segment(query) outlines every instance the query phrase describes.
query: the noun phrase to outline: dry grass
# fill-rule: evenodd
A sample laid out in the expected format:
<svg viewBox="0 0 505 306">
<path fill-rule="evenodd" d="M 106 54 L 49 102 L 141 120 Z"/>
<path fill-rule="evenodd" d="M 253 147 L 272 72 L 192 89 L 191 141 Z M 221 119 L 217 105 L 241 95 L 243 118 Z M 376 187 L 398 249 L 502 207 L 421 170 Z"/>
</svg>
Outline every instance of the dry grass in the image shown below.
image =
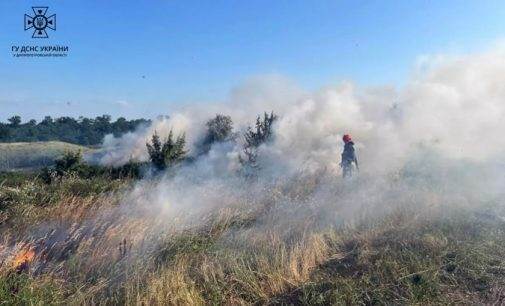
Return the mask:
<svg viewBox="0 0 505 306">
<path fill-rule="evenodd" d="M 2 238 L 0 249 L 0 299 L 5 304 L 78 304 L 193 305 L 215 304 L 234 305 L 267 304 L 461 304 L 499 303 L 504 300 L 505 272 L 505 240 L 505 222 L 498 217 L 494 205 L 488 208 L 448 210 L 440 206 L 394 208 L 379 218 L 363 214 L 349 223 L 320 223 L 316 209 L 308 214 L 302 201 L 292 199 L 309 199 L 319 183 L 312 179 L 305 182 L 292 182 L 271 188 L 271 197 L 253 205 L 244 203 L 223 207 L 204 216 L 197 225 L 181 226 L 144 207 L 121 204 L 128 182 L 96 182 L 70 178 L 48 188 L 32 178 L 18 186 L 0 186 L 0 198 L 4 203 L 2 210 L 4 218 L 0 227 Z M 28 243 L 35 251 L 35 256 L 25 271 L 14 271 L 12 261 Z M 282 221 L 278 218 L 284 213 L 290 218 Z"/>
</svg>

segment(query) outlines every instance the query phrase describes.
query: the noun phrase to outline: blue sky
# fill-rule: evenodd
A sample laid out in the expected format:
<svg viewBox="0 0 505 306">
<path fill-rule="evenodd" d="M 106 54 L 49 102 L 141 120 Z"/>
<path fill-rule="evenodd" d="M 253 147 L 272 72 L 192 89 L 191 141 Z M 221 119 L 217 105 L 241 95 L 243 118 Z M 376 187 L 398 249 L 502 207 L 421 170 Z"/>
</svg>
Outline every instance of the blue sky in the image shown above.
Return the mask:
<svg viewBox="0 0 505 306">
<path fill-rule="evenodd" d="M 251 77 L 267 74 L 285 75 L 303 88 L 310 90 L 348 80 L 364 85 L 403 85 L 418 56 L 426 54 L 457 53 L 477 50 L 505 37 L 505 1 L 499 1 L 279 1 L 191 1 L 157 0 L 146 1 L 0 0 L 0 121 L 18 113 L 26 120 L 50 115 L 93 116 L 105 113 L 131 118 L 144 116 L 151 117 L 157 113 L 170 113 L 170 109 L 180 104 L 224 99 L 231 88 Z M 31 12 L 31 6 L 49 6 L 48 14 L 57 14 L 57 32 L 49 31 L 49 39 L 31 39 L 31 31 L 23 31 L 23 14 Z M 70 50 L 68 58 L 12 58 L 11 45 L 47 45 L 68 45 Z"/>
</svg>

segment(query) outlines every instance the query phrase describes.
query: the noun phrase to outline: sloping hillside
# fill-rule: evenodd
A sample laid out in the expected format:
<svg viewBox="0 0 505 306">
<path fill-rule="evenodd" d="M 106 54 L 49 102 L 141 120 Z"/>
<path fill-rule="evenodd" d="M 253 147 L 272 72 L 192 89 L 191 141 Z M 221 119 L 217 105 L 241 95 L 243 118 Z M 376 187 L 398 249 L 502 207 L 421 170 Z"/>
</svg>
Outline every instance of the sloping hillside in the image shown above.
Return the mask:
<svg viewBox="0 0 505 306">
<path fill-rule="evenodd" d="M 75 151 L 80 150 L 84 153 L 92 151 L 90 148 L 68 143 L 56 141 L 49 141 L 47 142 L 27 142 L 5 143 L 0 143 L 0 171 L 23 169 L 32 169 L 50 165 L 57 158 L 67 151 Z"/>
</svg>

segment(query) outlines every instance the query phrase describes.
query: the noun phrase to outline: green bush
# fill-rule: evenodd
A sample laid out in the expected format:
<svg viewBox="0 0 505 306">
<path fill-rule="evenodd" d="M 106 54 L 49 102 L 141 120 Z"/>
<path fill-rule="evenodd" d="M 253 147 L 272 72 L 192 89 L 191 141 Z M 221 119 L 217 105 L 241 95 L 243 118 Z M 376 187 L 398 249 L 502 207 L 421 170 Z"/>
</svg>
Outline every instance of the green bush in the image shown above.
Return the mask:
<svg viewBox="0 0 505 306">
<path fill-rule="evenodd" d="M 101 177 L 109 179 L 121 179 L 125 178 L 134 179 L 139 179 L 142 175 L 142 167 L 145 163 L 130 161 L 126 164 L 118 167 L 107 167 L 96 165 L 90 165 L 83 162 L 81 152 L 77 151 L 78 152 L 68 152 L 61 158 L 55 161 L 55 167 L 44 167 L 39 174 L 40 179 L 47 184 L 49 184 L 66 176 L 75 176 L 84 179 L 92 179 L 97 177 Z"/>
<path fill-rule="evenodd" d="M 233 132 L 233 122 L 230 116 L 220 115 L 222 114 L 217 114 L 213 119 L 209 120 L 206 124 L 207 129 L 206 134 L 200 146 L 200 154 L 204 154 L 208 152 L 214 143 L 223 142 L 229 140 L 233 137 L 232 130 Z"/>
<path fill-rule="evenodd" d="M 258 116 L 256 121 L 255 128 L 249 127 L 244 135 L 245 140 L 245 144 L 243 149 L 244 157 L 240 155 L 239 160 L 243 166 L 247 168 L 254 169 L 258 167 L 257 160 L 257 148 L 261 145 L 272 139 L 273 133 L 272 126 L 276 119 L 277 121 L 277 117 L 272 111 L 269 116 L 269 114 L 265 112 L 262 120 L 261 116 Z"/>
<path fill-rule="evenodd" d="M 174 138 L 172 130 L 170 130 L 169 135 L 162 143 L 156 131 L 152 137 L 151 143 L 146 143 L 151 162 L 155 168 L 159 170 L 163 170 L 174 165 L 179 162 L 183 160 L 186 156 L 187 152 L 184 148 L 186 143 L 184 134 L 179 136 L 175 140 Z"/>
</svg>

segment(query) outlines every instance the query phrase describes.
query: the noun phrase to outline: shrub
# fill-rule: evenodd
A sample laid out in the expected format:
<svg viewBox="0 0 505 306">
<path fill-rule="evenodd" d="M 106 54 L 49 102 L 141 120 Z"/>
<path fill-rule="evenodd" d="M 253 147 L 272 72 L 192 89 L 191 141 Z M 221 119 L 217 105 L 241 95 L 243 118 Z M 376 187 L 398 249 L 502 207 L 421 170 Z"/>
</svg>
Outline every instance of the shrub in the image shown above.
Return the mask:
<svg viewBox="0 0 505 306">
<path fill-rule="evenodd" d="M 40 179 L 47 184 L 50 184 L 57 179 L 60 179 L 65 176 L 69 175 L 84 179 L 92 179 L 98 177 L 110 179 L 116 179 L 129 178 L 136 179 L 141 178 L 141 169 L 143 164 L 135 161 L 130 161 L 126 164 L 118 167 L 106 167 L 98 165 L 91 165 L 84 163 L 80 152 L 67 152 L 63 157 L 55 161 L 55 167 L 43 167 L 38 175 Z"/>
<path fill-rule="evenodd" d="M 173 133 L 170 129 L 169 135 L 163 143 L 161 141 L 156 131 L 152 137 L 151 143 L 146 143 L 150 159 L 154 167 L 159 170 L 163 170 L 183 160 L 186 156 L 187 152 L 184 148 L 186 143 L 184 134 L 179 136 L 174 141 Z"/>
<path fill-rule="evenodd" d="M 79 151 L 67 151 L 63 156 L 55 161 L 55 169 L 58 175 L 62 175 L 66 173 L 76 169 L 82 162 L 82 153 Z"/>
<path fill-rule="evenodd" d="M 123 166 L 109 168 L 108 172 L 110 177 L 116 179 L 127 178 L 138 179 L 142 177 L 142 167 L 146 164 L 134 161 L 130 161 Z"/>
<path fill-rule="evenodd" d="M 230 116 L 220 115 L 222 114 L 217 114 L 214 118 L 209 120 L 206 124 L 207 130 L 206 134 L 202 142 L 200 150 L 201 154 L 207 153 L 211 149 L 212 144 L 229 140 L 232 138 L 233 122 Z"/>
<path fill-rule="evenodd" d="M 273 124 L 277 118 L 272 111 L 269 116 L 269 114 L 265 112 L 262 120 L 261 116 L 258 116 L 256 121 L 255 128 L 249 127 L 244 135 L 245 140 L 245 144 L 243 150 L 245 157 L 239 156 L 239 159 L 242 165 L 253 169 L 258 167 L 257 162 L 257 148 L 264 143 L 268 142 L 272 137 L 273 133 L 272 128 Z"/>
</svg>

